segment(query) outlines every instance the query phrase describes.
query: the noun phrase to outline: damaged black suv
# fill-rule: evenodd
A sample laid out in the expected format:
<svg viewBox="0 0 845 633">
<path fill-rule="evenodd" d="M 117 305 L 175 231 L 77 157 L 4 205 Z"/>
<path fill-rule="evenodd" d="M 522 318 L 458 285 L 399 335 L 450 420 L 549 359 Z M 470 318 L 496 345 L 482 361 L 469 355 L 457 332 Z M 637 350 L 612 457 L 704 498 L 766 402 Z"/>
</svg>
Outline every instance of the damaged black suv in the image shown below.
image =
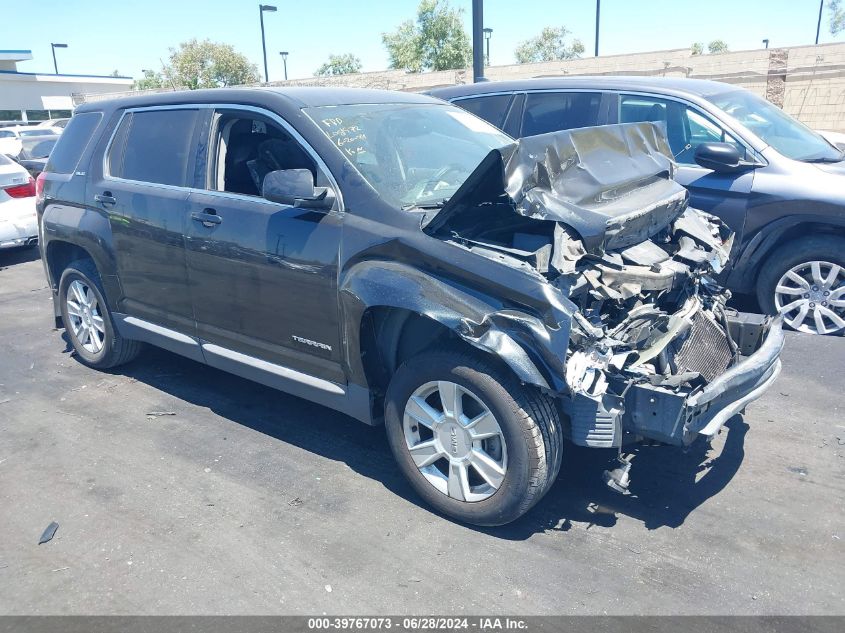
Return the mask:
<svg viewBox="0 0 845 633">
<path fill-rule="evenodd" d="M 775 381 L 783 339 L 780 320 L 734 314 L 725 308 L 728 295 L 711 277 L 725 265 L 732 237 L 717 218 L 689 208 L 686 190 L 673 180 L 674 163 L 660 128 L 644 123 L 560 132 L 514 141 L 478 117 L 429 97 L 380 91 L 300 88 L 177 92 L 82 105 L 74 115 L 37 183 L 40 243 L 58 324 L 63 325 L 81 362 L 102 369 L 126 363 L 146 342 L 317 402 L 370 424 L 384 423 L 397 464 L 419 494 L 437 510 L 463 521 L 491 526 L 517 519 L 544 495 L 558 475 L 565 437 L 578 445 L 619 449 L 642 438 L 678 446 L 711 436 Z M 610 486 L 625 489 L 628 463 L 607 474 Z"/>
</svg>

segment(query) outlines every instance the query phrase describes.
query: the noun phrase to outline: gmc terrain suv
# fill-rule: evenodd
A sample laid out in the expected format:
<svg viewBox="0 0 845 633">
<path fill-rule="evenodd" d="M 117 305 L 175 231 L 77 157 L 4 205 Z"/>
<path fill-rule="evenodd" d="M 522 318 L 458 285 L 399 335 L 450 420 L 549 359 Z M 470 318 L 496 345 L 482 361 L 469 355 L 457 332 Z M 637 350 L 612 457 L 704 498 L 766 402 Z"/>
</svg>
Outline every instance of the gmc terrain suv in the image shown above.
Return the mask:
<svg viewBox="0 0 845 633">
<path fill-rule="evenodd" d="M 660 127 L 644 123 L 556 133 L 516 141 L 460 108 L 423 96 L 382 91 L 302 88 L 298 89 L 228 89 L 160 94 L 83 105 L 73 117 L 37 182 L 40 241 L 58 323 L 63 325 L 81 362 L 100 369 L 126 363 L 147 342 L 332 408 L 370 424 L 384 424 L 400 469 L 422 497 L 439 511 L 463 521 L 490 526 L 514 520 L 544 495 L 559 472 L 564 437 L 579 445 L 619 449 L 620 465 L 605 474 L 609 486 L 625 489 L 630 465 L 623 447 L 642 438 L 679 446 L 716 434 L 724 423 L 767 389 L 780 371 L 781 320 L 730 313 L 725 307 L 728 295 L 712 278 L 727 262 L 732 236 L 719 219 L 688 207 L 688 192 L 673 180 L 674 162 Z"/>
<path fill-rule="evenodd" d="M 430 93 L 459 105 L 517 137 L 590 126 L 646 121 L 663 123 L 677 166 L 675 179 L 690 191 L 690 205 L 720 217 L 736 234 L 730 265 L 721 278 L 731 290 L 756 294 L 761 308 L 771 314 L 783 314 L 785 325 L 806 333 L 845 335 L 845 153 L 771 103 L 746 90 L 728 84 L 705 80 L 644 77 L 570 77 L 470 84 L 435 90 Z"/>
</svg>

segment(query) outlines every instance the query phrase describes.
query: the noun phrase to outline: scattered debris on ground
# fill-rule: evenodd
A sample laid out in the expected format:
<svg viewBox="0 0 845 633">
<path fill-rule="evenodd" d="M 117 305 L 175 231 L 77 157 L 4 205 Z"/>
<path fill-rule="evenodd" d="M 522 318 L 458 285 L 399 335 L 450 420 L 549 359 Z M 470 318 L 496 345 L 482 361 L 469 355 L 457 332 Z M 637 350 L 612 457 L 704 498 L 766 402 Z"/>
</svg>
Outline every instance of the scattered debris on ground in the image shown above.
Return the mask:
<svg viewBox="0 0 845 633">
<path fill-rule="evenodd" d="M 38 545 L 43 544 L 51 540 L 54 536 L 59 526 L 59 524 L 55 521 L 50 523 L 41 536 Z"/>
</svg>

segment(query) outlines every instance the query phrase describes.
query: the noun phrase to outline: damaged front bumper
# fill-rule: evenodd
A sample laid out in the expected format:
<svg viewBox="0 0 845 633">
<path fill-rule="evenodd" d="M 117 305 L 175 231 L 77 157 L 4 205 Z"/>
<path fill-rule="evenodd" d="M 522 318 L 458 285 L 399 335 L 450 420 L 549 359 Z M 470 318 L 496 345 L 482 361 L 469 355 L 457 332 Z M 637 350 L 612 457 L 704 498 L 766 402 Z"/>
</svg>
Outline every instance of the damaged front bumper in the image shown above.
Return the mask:
<svg viewBox="0 0 845 633">
<path fill-rule="evenodd" d="M 688 445 L 699 435 L 709 438 L 715 435 L 730 418 L 743 411 L 748 404 L 760 397 L 779 375 L 781 368 L 780 354 L 784 341 L 782 319 L 779 317 L 769 323 L 765 337 L 761 345 L 751 356 L 744 358 L 702 389 L 688 393 L 680 392 L 676 393 L 661 387 L 638 385 L 632 387 L 626 396 L 626 409 L 632 411 L 628 423 L 632 431 L 642 436 L 678 445 Z"/>
<path fill-rule="evenodd" d="M 562 403 L 571 420 L 571 438 L 575 444 L 594 447 L 619 447 L 626 442 L 646 438 L 677 446 L 689 446 L 699 435 L 709 439 L 719 432 L 725 423 L 762 395 L 776 379 L 781 369 L 780 355 L 784 341 L 781 318 L 766 319 L 756 323 L 743 320 L 741 315 L 728 318 L 733 338 L 745 340 L 753 339 L 754 343 L 745 345 L 744 353 L 751 352 L 749 356 L 739 357 L 736 363 L 707 385 L 692 389 L 688 387 L 671 388 L 646 382 L 621 384 L 617 382 L 614 390 L 622 394 L 618 397 L 607 393 L 600 400 L 578 394 Z"/>
</svg>

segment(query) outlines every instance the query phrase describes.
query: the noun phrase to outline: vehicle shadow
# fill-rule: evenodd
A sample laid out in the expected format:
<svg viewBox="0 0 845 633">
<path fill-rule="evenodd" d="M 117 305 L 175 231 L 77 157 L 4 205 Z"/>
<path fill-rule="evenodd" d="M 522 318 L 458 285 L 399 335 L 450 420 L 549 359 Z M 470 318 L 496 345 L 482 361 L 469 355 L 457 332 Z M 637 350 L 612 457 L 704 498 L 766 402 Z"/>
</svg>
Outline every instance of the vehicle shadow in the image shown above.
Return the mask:
<svg viewBox="0 0 845 633">
<path fill-rule="evenodd" d="M 12 266 L 24 263 L 35 261 L 40 259 L 40 252 L 38 248 L 32 247 L 22 247 L 5 250 L 0 250 L 0 271 Z"/>
<path fill-rule="evenodd" d="M 693 511 L 726 487 L 738 470 L 744 458 L 744 441 L 748 426 L 739 415 L 728 421 L 725 440 L 720 452 L 699 438 L 687 449 L 656 445 L 634 448 L 628 494 L 616 493 L 603 482 L 602 473 L 615 465 L 616 451 L 592 449 L 566 445 L 560 474 L 555 484 L 541 502 L 522 518 L 506 526 L 484 529 L 485 533 L 512 540 L 521 540 L 541 531 L 567 531 L 576 523 L 609 528 L 615 526 L 620 514 L 641 521 L 648 530 L 664 527 L 678 528 Z"/>
<path fill-rule="evenodd" d="M 631 472 L 630 494 L 625 495 L 612 491 L 603 482 L 601 476 L 615 458 L 615 451 L 581 448 L 566 444 L 560 476 L 548 494 L 525 516 L 510 525 L 493 528 L 467 527 L 501 539 L 524 540 L 536 533 L 553 530 L 566 531 L 576 522 L 613 528 L 620 513 L 641 521 L 647 529 L 680 526 L 692 511 L 724 488 L 736 473 L 744 457 L 744 437 L 748 426 L 737 416 L 728 423 L 729 432 L 720 455 L 712 460 L 713 449 L 703 441 L 694 443 L 688 450 L 662 446 L 644 446 L 635 450 Z M 382 428 L 368 426 L 322 406 L 229 374 L 156 348 L 147 348 L 137 360 L 114 371 L 199 407 L 208 408 L 219 416 L 320 456 L 344 463 L 360 474 L 380 482 L 391 492 L 428 511 L 396 468 Z"/>
</svg>

